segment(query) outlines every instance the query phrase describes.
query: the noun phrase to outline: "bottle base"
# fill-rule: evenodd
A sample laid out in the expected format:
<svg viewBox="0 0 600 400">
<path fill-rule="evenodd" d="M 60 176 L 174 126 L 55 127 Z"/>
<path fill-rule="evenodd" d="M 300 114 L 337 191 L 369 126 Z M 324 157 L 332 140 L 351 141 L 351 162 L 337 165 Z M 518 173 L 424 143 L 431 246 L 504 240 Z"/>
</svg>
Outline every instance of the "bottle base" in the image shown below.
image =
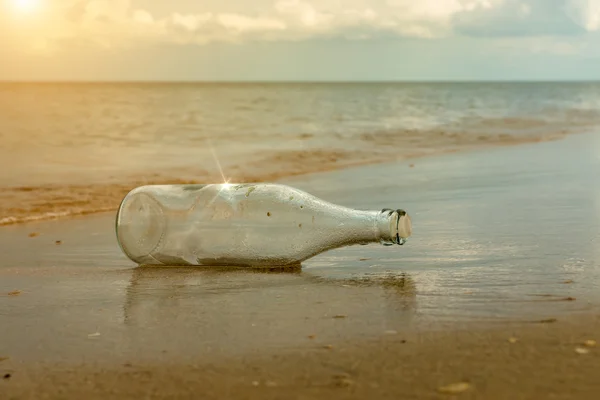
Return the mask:
<svg viewBox="0 0 600 400">
<path fill-rule="evenodd" d="M 162 207 L 159 202 L 149 195 L 145 193 L 138 193 L 136 194 L 131 194 L 124 199 L 119 208 L 116 218 L 116 230 L 117 240 L 123 252 L 133 261 L 139 264 L 157 262 L 150 256 L 160 245 L 164 237 L 166 226 L 166 219 Z"/>
</svg>

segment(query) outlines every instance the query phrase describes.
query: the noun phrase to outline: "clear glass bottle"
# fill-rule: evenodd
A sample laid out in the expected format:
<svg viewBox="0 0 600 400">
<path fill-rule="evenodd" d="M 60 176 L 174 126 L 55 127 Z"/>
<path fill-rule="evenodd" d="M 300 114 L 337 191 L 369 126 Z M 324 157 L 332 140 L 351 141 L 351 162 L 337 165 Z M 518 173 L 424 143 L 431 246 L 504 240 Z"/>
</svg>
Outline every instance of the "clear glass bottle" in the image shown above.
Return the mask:
<svg viewBox="0 0 600 400">
<path fill-rule="evenodd" d="M 198 185 L 151 185 L 138 187 L 127 194 L 120 205 L 116 219 L 116 236 L 121 249 L 131 260 L 139 264 L 184 265 L 283 266 L 297 264 L 327 250 L 354 244 L 380 243 L 385 245 L 404 244 L 412 229 L 410 217 L 403 210 L 359 211 L 327 202 L 301 190 L 284 185 L 271 183 L 243 184 L 225 184 Z"/>
</svg>

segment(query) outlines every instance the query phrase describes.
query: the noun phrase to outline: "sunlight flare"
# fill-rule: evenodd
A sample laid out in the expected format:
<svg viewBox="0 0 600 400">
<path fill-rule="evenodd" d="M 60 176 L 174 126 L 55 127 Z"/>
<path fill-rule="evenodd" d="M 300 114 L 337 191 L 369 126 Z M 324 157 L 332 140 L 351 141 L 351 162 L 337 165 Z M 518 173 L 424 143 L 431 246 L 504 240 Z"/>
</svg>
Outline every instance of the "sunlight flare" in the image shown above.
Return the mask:
<svg viewBox="0 0 600 400">
<path fill-rule="evenodd" d="M 36 11 L 40 6 L 40 0 L 10 0 L 10 1 L 15 9 L 19 12 L 24 13 L 30 13 Z"/>
<path fill-rule="evenodd" d="M 223 183 L 228 184 L 229 180 L 225 177 L 221 164 L 214 148 L 210 139 L 209 137 L 207 140 L 209 148 L 212 154 L 214 160 L 223 180 Z"/>
</svg>

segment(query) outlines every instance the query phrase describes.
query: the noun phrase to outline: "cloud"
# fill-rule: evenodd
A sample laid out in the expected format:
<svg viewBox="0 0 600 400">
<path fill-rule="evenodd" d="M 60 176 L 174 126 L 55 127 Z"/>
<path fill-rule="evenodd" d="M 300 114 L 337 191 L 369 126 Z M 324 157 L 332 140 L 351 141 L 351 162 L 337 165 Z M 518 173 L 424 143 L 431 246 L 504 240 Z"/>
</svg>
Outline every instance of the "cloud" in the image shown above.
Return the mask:
<svg viewBox="0 0 600 400">
<path fill-rule="evenodd" d="M 472 4 L 478 4 L 486 0 L 422 0 L 418 1 L 410 0 L 349 0 L 342 3 L 338 1 L 326 0 L 309 2 L 301 0 L 279 0 L 274 7 L 278 16 L 286 21 L 291 32 L 307 37 L 324 36 L 348 37 L 357 32 L 361 32 L 363 38 L 383 35 L 401 37 L 433 38 L 447 36 L 450 32 L 450 22 L 452 14 Z"/>
<path fill-rule="evenodd" d="M 107 48 L 149 43 L 203 44 L 212 42 L 271 41 L 290 41 L 326 37 L 335 37 L 353 39 L 365 39 L 383 36 L 406 37 L 441 37 L 449 33 L 451 14 L 464 7 L 463 3 L 479 2 L 484 0 L 391 0 L 347 0 L 343 2 L 336 0 L 275 0 L 269 3 L 260 2 L 260 7 L 253 9 L 245 8 L 245 12 L 235 12 L 236 7 L 232 0 L 187 6 L 187 12 L 178 11 L 174 4 L 171 12 L 165 12 L 164 1 L 161 8 L 162 12 L 153 12 L 152 6 L 158 4 L 158 0 L 153 1 L 146 0 L 143 7 L 130 0 L 57 0 L 47 5 L 52 8 L 46 12 L 44 26 L 32 31 L 23 30 L 17 34 L 28 41 L 44 42 L 58 48 L 66 43 L 91 43 Z"/>
<path fill-rule="evenodd" d="M 204 44 L 216 42 L 237 43 L 247 41 L 294 41 L 321 38 L 340 38 L 356 40 L 386 37 L 405 38 L 443 38 L 458 34 L 474 37 L 527 37 L 544 35 L 557 36 L 577 35 L 600 29 L 600 0 L 344 0 L 262 0 L 248 1 L 241 5 L 232 0 L 183 1 L 171 4 L 161 0 L 56 0 L 47 3 L 49 8 L 35 29 L 19 29 L 16 25 L 12 33 L 36 51 L 55 51 L 66 47 L 96 45 L 106 49 L 159 44 Z"/>
<path fill-rule="evenodd" d="M 551 35 L 558 36 L 582 34 L 594 27 L 583 19 L 590 18 L 590 10 L 587 4 L 597 0 L 503 0 L 490 7 L 477 6 L 472 9 L 459 12 L 453 15 L 453 24 L 456 32 L 470 36 L 483 37 L 536 36 Z"/>
<path fill-rule="evenodd" d="M 571 0 L 566 3 L 565 10 L 566 14 L 576 23 L 589 32 L 594 32 L 600 30 L 600 0 Z"/>
<path fill-rule="evenodd" d="M 582 40 L 574 36 L 569 36 L 558 39 L 547 37 L 514 37 L 498 38 L 494 40 L 494 51 L 499 51 L 507 57 L 521 57 L 543 55 L 568 57 L 573 56 L 579 56 L 583 54 L 592 57 L 597 56 L 596 52 L 590 52 L 590 44 L 587 40 Z"/>
</svg>

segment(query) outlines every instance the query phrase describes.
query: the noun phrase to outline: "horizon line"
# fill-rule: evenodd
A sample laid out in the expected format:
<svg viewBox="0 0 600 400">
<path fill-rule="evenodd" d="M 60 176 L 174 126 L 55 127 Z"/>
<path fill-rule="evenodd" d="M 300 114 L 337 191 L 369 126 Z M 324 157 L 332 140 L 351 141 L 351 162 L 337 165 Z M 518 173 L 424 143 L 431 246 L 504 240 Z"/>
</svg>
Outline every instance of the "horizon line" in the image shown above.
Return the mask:
<svg viewBox="0 0 600 400">
<path fill-rule="evenodd" d="M 34 79 L 30 80 L 20 79 L 8 80 L 0 79 L 0 84 L 13 83 L 36 83 L 40 84 L 65 83 L 96 84 L 129 84 L 133 83 L 138 84 L 384 84 L 407 83 L 600 83 L 600 78 L 594 79 L 486 79 L 415 79 L 393 80 L 204 80 L 200 79 L 196 80 L 132 80 L 126 79 L 104 80 L 96 80 L 78 79 L 72 80 Z"/>
</svg>

